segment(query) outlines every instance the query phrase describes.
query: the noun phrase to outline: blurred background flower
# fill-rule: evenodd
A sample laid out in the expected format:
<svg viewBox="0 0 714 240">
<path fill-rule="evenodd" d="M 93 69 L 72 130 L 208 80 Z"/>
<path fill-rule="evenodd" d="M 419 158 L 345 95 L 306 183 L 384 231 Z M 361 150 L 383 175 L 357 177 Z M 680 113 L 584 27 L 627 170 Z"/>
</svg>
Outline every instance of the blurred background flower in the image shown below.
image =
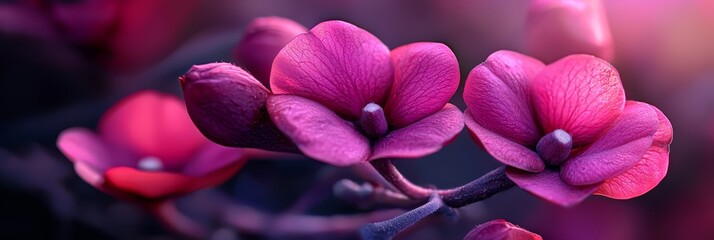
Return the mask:
<svg viewBox="0 0 714 240">
<path fill-rule="evenodd" d="M 347 21 L 374 34 L 391 49 L 408 43 L 423 41 L 443 42 L 454 51 L 461 68 L 461 87 L 470 69 L 484 61 L 489 54 L 501 49 L 525 52 L 528 8 L 532 3 L 526 0 L 474 1 L 467 0 L 439 1 L 317 0 L 288 2 L 273 0 L 163 1 L 103 1 L 99 0 L 53 1 L 10 0 L 0 2 L 0 145 L 1 190 L 3 196 L 0 238 L 130 239 L 172 236 L 153 219 L 132 206 L 117 201 L 96 190 L 73 173 L 71 163 L 60 154 L 54 143 L 61 130 L 76 126 L 94 128 L 103 112 L 124 96 L 146 88 L 179 94 L 181 86 L 176 79 L 193 65 L 219 61 L 234 62 L 233 53 L 250 22 L 256 17 L 281 16 L 308 27 L 332 18 Z M 619 71 L 627 96 L 657 106 L 672 122 L 674 133 L 668 174 L 656 188 L 641 197 L 624 202 L 597 197 L 590 197 L 582 206 L 595 210 L 561 209 L 519 190 L 511 190 L 462 210 L 462 221 L 455 224 L 431 223 L 404 234 L 406 238 L 430 239 L 437 238 L 460 239 L 477 224 L 498 218 L 504 218 L 547 239 L 570 238 L 571 229 L 555 224 L 540 225 L 550 217 L 540 208 L 598 222 L 599 229 L 617 229 L 597 232 L 607 239 L 710 239 L 714 232 L 711 227 L 713 207 L 708 203 L 714 183 L 709 171 L 714 168 L 714 138 L 711 130 L 714 121 L 714 8 L 709 0 L 655 1 L 602 0 L 602 4 L 611 33 L 614 50 L 612 64 Z M 251 161 L 233 178 L 213 191 L 221 191 L 241 202 L 253 204 L 268 212 L 284 210 L 309 189 L 327 167 L 314 161 Z M 433 155 L 403 164 L 396 162 L 404 174 L 418 184 L 433 184 L 443 188 L 460 185 L 496 167 L 498 162 L 477 148 L 464 130 L 452 144 Z M 196 201 L 197 195 L 179 200 L 179 208 L 195 218 L 211 223 L 213 215 L 203 210 L 212 200 Z M 310 208 L 310 213 L 325 215 L 363 211 L 327 195 L 318 207 Z M 227 229 L 215 235 L 257 239 L 262 236 Z M 627 221 L 615 227 L 611 217 L 596 217 L 614 210 Z M 451 102 L 463 110 L 462 86 Z"/>
</svg>

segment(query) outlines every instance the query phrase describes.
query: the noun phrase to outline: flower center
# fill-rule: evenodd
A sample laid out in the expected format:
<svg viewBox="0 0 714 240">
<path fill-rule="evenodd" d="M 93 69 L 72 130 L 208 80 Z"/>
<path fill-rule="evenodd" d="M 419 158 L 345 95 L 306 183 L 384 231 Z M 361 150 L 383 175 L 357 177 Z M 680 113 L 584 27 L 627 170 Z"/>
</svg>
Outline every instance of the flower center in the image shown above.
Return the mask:
<svg viewBox="0 0 714 240">
<path fill-rule="evenodd" d="M 541 138 L 537 144 L 536 149 L 537 153 L 539 154 L 546 164 L 555 166 L 559 165 L 565 161 L 568 157 L 572 148 L 572 138 L 570 134 L 565 131 L 561 129 L 556 130 L 547 134 Z"/>
<path fill-rule="evenodd" d="M 158 171 L 162 170 L 163 166 L 162 161 L 158 157 L 152 156 L 146 156 L 138 161 L 138 168 L 142 170 L 149 171 Z"/>
<path fill-rule="evenodd" d="M 373 138 L 378 138 L 382 136 L 387 132 L 388 128 L 386 117 L 384 111 L 380 105 L 373 103 L 368 103 L 362 110 L 362 114 L 358 122 L 358 126 L 362 133 L 368 137 Z"/>
</svg>

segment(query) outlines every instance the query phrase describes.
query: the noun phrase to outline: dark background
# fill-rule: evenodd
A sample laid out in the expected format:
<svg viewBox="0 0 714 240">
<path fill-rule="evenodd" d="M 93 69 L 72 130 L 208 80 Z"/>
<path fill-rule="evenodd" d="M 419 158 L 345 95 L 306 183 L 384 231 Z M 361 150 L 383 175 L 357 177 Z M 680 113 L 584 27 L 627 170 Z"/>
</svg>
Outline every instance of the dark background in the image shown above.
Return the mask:
<svg viewBox="0 0 714 240">
<path fill-rule="evenodd" d="M 76 176 L 70 163 L 55 147 L 56 136 L 64 129 L 75 126 L 94 127 L 102 113 L 120 98 L 136 91 L 148 88 L 181 95 L 177 78 L 192 65 L 218 61 L 233 62 L 232 51 L 247 24 L 255 17 L 275 15 L 293 19 L 309 28 L 324 20 L 338 19 L 350 22 L 372 33 L 391 48 L 417 41 L 444 42 L 455 52 L 460 64 L 463 82 L 469 71 L 493 52 L 500 49 L 523 50 L 523 29 L 529 0 L 483 1 L 415 1 L 341 0 L 281 1 L 274 0 L 160 1 L 127 0 L 121 11 L 113 11 L 106 31 L 92 37 L 78 38 L 63 26 L 51 22 L 52 9 L 29 10 L 24 0 L 0 1 L 0 239 L 169 239 L 177 237 L 162 228 L 160 224 L 134 206 L 114 199 L 94 189 Z M 714 239 L 714 178 L 711 172 L 714 168 L 714 29 L 714 4 L 707 0 L 659 1 L 635 0 L 631 1 L 604 0 L 616 49 L 613 64 L 619 71 L 629 99 L 651 103 L 662 110 L 675 127 L 668 175 L 654 190 L 636 199 L 621 201 L 593 196 L 577 207 L 566 209 L 547 203 L 516 188 L 464 209 L 458 223 L 435 222 L 402 237 L 409 239 L 460 239 L 475 225 L 492 219 L 503 218 L 542 235 L 546 239 Z M 187 214 L 200 219 L 201 196 L 217 192 L 228 194 L 238 201 L 274 212 L 284 209 L 311 186 L 319 172 L 332 168 L 306 159 L 252 161 L 230 181 L 216 189 L 199 192 L 180 200 Z M 436 154 L 422 159 L 396 161 L 398 166 L 414 183 L 431 184 L 444 188 L 462 185 L 499 165 L 472 141 L 464 131 L 455 142 Z M 311 210 L 312 214 L 325 215 L 360 212 L 355 208 L 332 197 Z M 464 110 L 461 87 L 451 102 Z M 89 0 L 51 2 L 46 4 L 81 4 Z M 102 9 L 89 9 L 87 16 L 103 15 Z M 251 239 L 260 237 L 239 234 L 235 236 Z"/>
</svg>

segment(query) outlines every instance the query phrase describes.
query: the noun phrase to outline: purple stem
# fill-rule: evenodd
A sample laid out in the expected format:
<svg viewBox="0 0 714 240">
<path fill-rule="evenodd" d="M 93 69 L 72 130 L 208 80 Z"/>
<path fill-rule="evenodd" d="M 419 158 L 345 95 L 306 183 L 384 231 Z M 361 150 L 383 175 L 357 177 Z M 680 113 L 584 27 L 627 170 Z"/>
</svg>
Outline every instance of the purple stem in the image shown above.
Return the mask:
<svg viewBox="0 0 714 240">
<path fill-rule="evenodd" d="M 516 184 L 505 175 L 506 166 L 501 166 L 482 176 L 462 186 L 445 190 L 439 190 L 439 194 L 446 205 L 455 208 L 462 207 L 488 198 L 498 193 L 509 189 Z"/>
<path fill-rule="evenodd" d="M 342 179 L 334 184 L 333 188 L 333 192 L 336 197 L 346 202 L 349 202 L 363 209 L 371 208 L 377 205 L 383 205 L 395 207 L 411 208 L 422 203 L 421 201 L 409 198 L 401 193 L 390 190 L 378 185 L 373 185 L 370 183 L 364 183 L 360 185 L 353 181 L 348 179 Z"/>
<path fill-rule="evenodd" d="M 430 196 L 436 189 L 432 189 L 424 188 L 418 185 L 412 183 L 405 177 L 401 173 L 391 161 L 390 159 L 378 159 L 370 162 L 375 169 L 390 183 L 405 195 L 413 199 L 425 199 Z"/>
<path fill-rule="evenodd" d="M 364 225 L 359 231 L 362 238 L 366 240 L 373 240 L 390 239 L 406 228 L 413 225 L 422 219 L 444 208 L 454 211 L 443 204 L 444 203 L 436 193 L 432 194 L 427 203 L 417 208 L 388 220 Z"/>
<path fill-rule="evenodd" d="M 403 176 L 393 164 L 390 159 L 379 159 L 379 160 L 370 161 L 377 171 L 390 183 L 407 196 L 413 199 L 425 199 L 433 193 L 437 193 L 442 199 L 445 204 L 451 207 L 457 208 L 483 200 L 490 197 L 499 192 L 509 189 L 515 185 L 505 174 L 506 167 L 502 166 L 464 185 L 450 189 L 431 189 L 422 187 L 411 182 Z"/>
<path fill-rule="evenodd" d="M 404 210 L 382 210 L 359 214 L 349 215 L 315 216 L 296 213 L 269 213 L 253 207 L 237 203 L 223 193 L 216 191 L 206 191 L 197 204 L 208 201 L 212 204 L 203 204 L 201 211 L 216 215 L 225 226 L 230 227 L 241 233 L 253 234 L 266 238 L 285 238 L 296 239 L 303 238 L 307 239 L 328 236 L 332 238 L 343 237 L 353 237 L 361 226 L 367 223 L 389 219 L 405 212 Z"/>
<path fill-rule="evenodd" d="M 362 214 L 348 215 L 320 216 L 314 216 L 293 214 L 271 215 L 247 206 L 233 205 L 224 210 L 224 221 L 240 232 L 258 234 L 263 236 L 282 237 L 289 236 L 293 237 L 300 236 L 307 237 L 307 236 L 346 235 L 353 234 L 358 228 L 366 223 L 388 219 L 404 212 L 400 210 L 380 210 Z"/>
</svg>

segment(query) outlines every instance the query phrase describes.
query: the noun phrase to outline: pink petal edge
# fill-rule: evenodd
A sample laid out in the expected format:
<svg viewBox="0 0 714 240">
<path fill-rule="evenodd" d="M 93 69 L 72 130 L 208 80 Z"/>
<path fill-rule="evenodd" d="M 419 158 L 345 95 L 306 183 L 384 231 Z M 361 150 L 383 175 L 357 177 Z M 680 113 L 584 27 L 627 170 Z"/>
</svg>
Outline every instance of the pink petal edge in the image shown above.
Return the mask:
<svg viewBox="0 0 714 240">
<path fill-rule="evenodd" d="M 618 175 L 633 167 L 642 157 L 652 144 L 654 134 L 658 126 L 657 114 L 650 105 L 632 101 L 627 103 L 625 109 L 613 127 L 609 130 L 598 140 L 577 156 L 567 160 L 561 167 L 561 178 L 570 185 L 588 185 L 603 182 L 608 179 Z"/>
<path fill-rule="evenodd" d="M 558 129 L 562 129 L 569 133 L 573 138 L 574 147 L 584 146 L 597 140 L 599 136 L 609 129 L 624 109 L 625 101 L 625 94 L 617 70 L 604 60 L 588 55 L 577 54 L 565 57 L 545 67 L 535 78 L 533 84 L 533 105 L 543 133 L 548 133 Z"/>
<path fill-rule="evenodd" d="M 469 108 L 464 113 L 464 117 L 465 123 L 468 129 L 472 134 L 476 141 L 480 142 L 484 149 L 497 160 L 507 165 L 523 170 L 531 172 L 541 172 L 545 167 L 545 165 L 538 154 L 532 150 L 484 128 L 475 121 L 473 119 Z"/>
<path fill-rule="evenodd" d="M 502 50 L 490 55 L 485 62 L 475 67 L 469 75 L 466 81 L 463 97 L 474 121 L 484 128 L 509 140 L 528 147 L 535 147 L 541 135 L 535 120 L 531 100 L 532 82 L 534 78 L 545 66 L 542 62 L 530 57 L 512 51 Z"/>
<path fill-rule="evenodd" d="M 385 108 L 389 125 L 399 128 L 409 125 L 441 110 L 454 94 L 458 87 L 460 79 L 460 74 L 457 60 L 453 52 L 445 44 L 428 42 L 420 42 L 399 47 L 391 51 L 391 59 L 394 69 L 394 81 Z"/>
<path fill-rule="evenodd" d="M 338 166 L 348 166 L 365 161 L 370 157 L 371 149 L 368 139 L 357 131 L 351 123 L 341 118 L 335 113 L 321 104 L 303 97 L 292 95 L 273 95 L 268 98 L 267 107 L 273 121 L 279 129 L 293 141 L 304 154 L 319 161 Z"/>
<path fill-rule="evenodd" d="M 72 161 L 76 164 L 81 163 L 86 166 L 97 171 L 102 172 L 111 167 L 119 164 L 121 162 L 113 162 L 117 157 L 111 155 L 107 147 L 101 138 L 89 129 L 81 128 L 71 128 L 65 130 L 58 136 L 57 145 L 60 150 Z"/>
<path fill-rule="evenodd" d="M 654 139 L 652 145 L 637 164 L 625 172 L 606 181 L 595 193 L 596 194 L 616 199 L 628 199 L 636 197 L 648 192 L 658 185 L 666 175 L 669 162 L 670 145 L 673 135 L 672 125 L 665 115 L 661 111 L 655 107 L 651 106 L 656 112 L 659 120 L 659 125 L 654 135 Z"/>
<path fill-rule="evenodd" d="M 570 185 L 562 181 L 558 171 L 547 169 L 543 170 L 542 172 L 534 173 L 527 172 L 513 168 L 509 168 L 505 171 L 508 177 L 521 188 L 535 195 L 548 201 L 565 207 L 569 207 L 577 204 L 581 202 L 595 191 L 596 191 L 600 184 L 581 186 L 576 186 Z"/>
<path fill-rule="evenodd" d="M 297 36 L 282 49 L 275 58 L 272 68 L 270 82 L 271 88 L 275 94 L 287 94 L 300 96 L 318 102 L 343 117 L 350 119 L 358 119 L 363 107 L 372 102 L 383 105 L 385 101 L 393 80 L 393 70 L 390 61 L 389 49 L 378 39 L 368 32 L 351 24 L 340 21 L 328 21 L 319 24 L 306 33 Z"/>
<path fill-rule="evenodd" d="M 378 140 L 374 146 L 373 154 L 370 160 L 385 158 L 419 158 L 436 152 L 451 141 L 462 130 L 464 125 L 462 112 L 456 106 L 447 103 L 442 110 L 403 128 L 392 131 L 386 136 Z"/>
</svg>

